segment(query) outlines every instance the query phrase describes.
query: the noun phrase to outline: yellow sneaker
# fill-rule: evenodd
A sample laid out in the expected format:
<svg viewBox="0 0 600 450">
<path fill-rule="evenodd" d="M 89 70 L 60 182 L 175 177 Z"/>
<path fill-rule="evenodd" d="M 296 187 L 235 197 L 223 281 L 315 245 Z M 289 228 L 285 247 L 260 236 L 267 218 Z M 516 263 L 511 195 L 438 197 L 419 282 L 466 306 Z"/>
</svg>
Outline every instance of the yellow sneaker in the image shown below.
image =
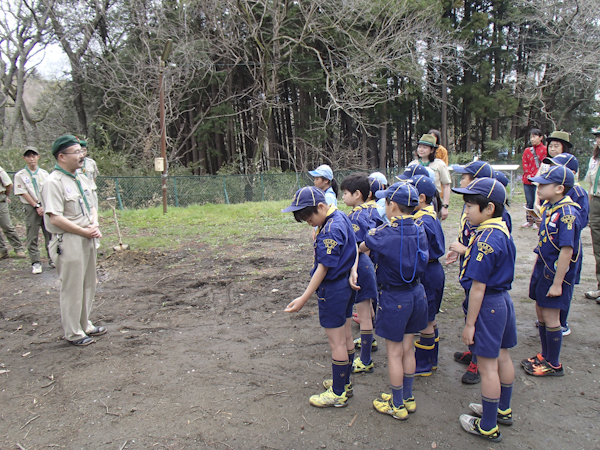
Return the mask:
<svg viewBox="0 0 600 450">
<path fill-rule="evenodd" d="M 410 398 L 403 400 L 404 405 L 408 413 L 412 413 L 416 412 L 416 402 L 414 396 Z M 381 393 L 381 398 L 385 401 L 391 401 L 392 399 L 392 394 L 383 393 L 382 395 Z"/>
<path fill-rule="evenodd" d="M 394 406 L 392 400 L 381 400 L 377 399 L 372 402 L 374 407 L 379 413 L 390 415 L 396 419 L 401 420 L 408 420 L 408 412 L 404 405 L 402 407 L 398 408 Z"/>
<path fill-rule="evenodd" d="M 372 373 L 374 370 L 374 364 L 372 360 L 369 364 L 364 364 L 359 357 L 353 360 L 353 373 Z"/>
<path fill-rule="evenodd" d="M 348 399 L 345 392 L 340 395 L 336 395 L 331 387 L 324 392 L 320 394 L 314 395 L 310 397 L 309 401 L 312 406 L 319 407 L 346 407 Z"/>
<path fill-rule="evenodd" d="M 347 398 L 349 398 L 353 396 L 353 386 L 351 382 L 345 385 L 345 391 Z M 326 379 L 322 382 L 323 386 L 326 390 L 333 387 L 333 380 L 331 379 Z"/>
</svg>

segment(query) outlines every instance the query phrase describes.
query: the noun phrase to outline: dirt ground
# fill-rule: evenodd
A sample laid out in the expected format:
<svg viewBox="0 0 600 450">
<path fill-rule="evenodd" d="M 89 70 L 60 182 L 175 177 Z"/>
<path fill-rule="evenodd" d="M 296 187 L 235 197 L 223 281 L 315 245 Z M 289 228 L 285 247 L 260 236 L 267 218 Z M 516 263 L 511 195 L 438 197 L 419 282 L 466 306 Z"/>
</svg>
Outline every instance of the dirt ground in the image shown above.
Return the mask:
<svg viewBox="0 0 600 450">
<path fill-rule="evenodd" d="M 384 341 L 374 356 L 376 372 L 354 377 L 355 393 L 347 408 L 320 409 L 309 406 L 308 397 L 321 391 L 320 382 L 330 375 L 330 356 L 325 334 L 319 326 L 315 299 L 295 316 L 282 312 L 286 304 L 305 289 L 312 253 L 307 233 L 266 236 L 247 245 L 215 249 L 201 243 L 172 253 L 134 251 L 99 257 L 98 288 L 92 320 L 108 328 L 109 334 L 96 338 L 96 344 L 83 348 L 70 347 L 63 339 L 58 305 L 59 283 L 55 269 L 34 277 L 26 266 L 11 260 L 0 261 L 0 448 L 5 449 L 227 449 L 373 449 L 490 448 L 484 442 L 461 431 L 458 415 L 469 412 L 468 403 L 480 401 L 479 386 L 464 386 L 459 380 L 466 367 L 453 361 L 453 352 L 464 348 L 460 341 L 463 322 L 456 266 L 448 267 L 446 296 L 439 319 L 441 334 L 440 367 L 433 376 L 414 381 L 418 411 L 405 423 L 377 414 L 371 401 L 388 387 Z M 493 448 L 600 449 L 599 332 L 600 305 L 583 298 L 583 292 L 596 287 L 589 229 L 584 230 L 585 263 L 582 284 L 577 288 L 569 323 L 574 333 L 564 339 L 562 359 L 567 373 L 564 378 L 536 379 L 524 375 L 517 362 L 539 351 L 533 302 L 526 298 L 536 239 L 534 230 L 515 229 L 514 236 L 518 250 L 516 277 L 511 294 L 517 310 L 519 344 L 512 352 L 517 374 L 513 396 L 514 426 L 502 428 L 504 440 Z M 458 224 L 455 218 L 443 224 L 448 241 L 454 238 Z"/>
</svg>

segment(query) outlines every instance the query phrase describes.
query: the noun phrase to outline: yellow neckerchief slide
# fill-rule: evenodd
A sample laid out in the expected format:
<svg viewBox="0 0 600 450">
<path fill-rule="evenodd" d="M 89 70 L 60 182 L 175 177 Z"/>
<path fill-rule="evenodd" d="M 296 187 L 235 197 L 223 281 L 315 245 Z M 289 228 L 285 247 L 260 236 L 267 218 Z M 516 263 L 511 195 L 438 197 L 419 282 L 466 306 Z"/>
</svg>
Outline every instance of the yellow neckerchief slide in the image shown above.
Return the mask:
<svg viewBox="0 0 600 450">
<path fill-rule="evenodd" d="M 414 213 L 414 219 L 416 220 L 420 219 L 424 216 L 429 216 L 435 219 L 437 219 L 437 215 L 435 212 L 433 205 L 429 205 L 425 207 Z"/>
<path fill-rule="evenodd" d="M 494 250 L 490 245 L 484 242 L 482 242 L 480 246 L 479 240 L 483 234 L 483 231 L 490 229 L 491 230 L 496 229 L 501 231 L 508 237 L 510 237 L 510 233 L 506 224 L 501 218 L 492 218 L 483 222 L 475 228 L 475 232 L 471 234 L 466 252 L 465 253 L 463 262 L 460 273 L 460 280 L 464 277 L 465 270 L 475 243 L 477 240 L 477 247 L 480 252 L 477 257 L 477 261 L 481 261 L 484 255 L 491 254 Z"/>
<path fill-rule="evenodd" d="M 575 202 L 573 202 L 570 196 L 565 196 L 563 199 L 551 206 L 547 200 L 542 206 L 540 210 L 542 214 L 546 211 L 546 217 L 543 226 L 543 228 L 540 233 L 538 246 L 540 249 L 545 242 L 550 242 L 553 247 L 560 252 L 561 248 L 556 245 L 550 238 L 550 231 L 548 227 L 552 216 L 556 211 L 566 206 L 572 206 L 581 209 L 580 205 Z M 538 254 L 546 267 L 552 274 L 556 274 L 554 264 L 550 265 L 547 263 L 541 251 Z M 577 262 L 581 253 L 581 240 L 580 240 L 577 254 L 573 253 L 575 259 L 571 258 L 571 262 L 573 263 Z M 570 285 L 571 284 L 565 281 L 564 282 Z"/>
</svg>

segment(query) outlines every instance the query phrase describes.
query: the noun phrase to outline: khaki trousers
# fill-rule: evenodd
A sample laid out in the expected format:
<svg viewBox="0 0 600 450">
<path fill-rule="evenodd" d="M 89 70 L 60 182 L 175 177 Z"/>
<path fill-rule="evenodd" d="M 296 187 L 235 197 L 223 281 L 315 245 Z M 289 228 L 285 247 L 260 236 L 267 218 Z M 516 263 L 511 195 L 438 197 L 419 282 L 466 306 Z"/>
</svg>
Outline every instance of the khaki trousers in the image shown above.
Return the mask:
<svg viewBox="0 0 600 450">
<path fill-rule="evenodd" d="M 89 320 L 96 287 L 96 255 L 95 240 L 70 233 L 53 235 L 49 248 L 51 258 L 55 264 L 61 281 L 60 300 L 61 319 L 66 339 L 70 341 L 81 339 L 94 329 L 94 325 Z"/>
<path fill-rule="evenodd" d="M 24 204 L 24 206 L 26 217 L 27 247 L 31 263 L 41 262 L 38 244 L 39 234 L 40 227 L 43 234 L 46 251 L 49 257 L 48 247 L 51 235 L 46 229 L 43 221 L 43 217 L 39 216 L 35 208 L 28 204 Z"/>
<path fill-rule="evenodd" d="M 23 247 L 21 242 L 11 221 L 8 205 L 5 200 L 0 202 L 0 227 L 16 253 L 18 251 L 23 251 Z M 8 252 L 6 244 L 3 237 L 0 234 L 0 255 Z"/>
<path fill-rule="evenodd" d="M 600 197 L 594 196 L 590 204 L 589 227 L 591 231 L 591 235 L 596 265 L 596 276 L 598 284 L 598 288 L 600 289 Z"/>
</svg>

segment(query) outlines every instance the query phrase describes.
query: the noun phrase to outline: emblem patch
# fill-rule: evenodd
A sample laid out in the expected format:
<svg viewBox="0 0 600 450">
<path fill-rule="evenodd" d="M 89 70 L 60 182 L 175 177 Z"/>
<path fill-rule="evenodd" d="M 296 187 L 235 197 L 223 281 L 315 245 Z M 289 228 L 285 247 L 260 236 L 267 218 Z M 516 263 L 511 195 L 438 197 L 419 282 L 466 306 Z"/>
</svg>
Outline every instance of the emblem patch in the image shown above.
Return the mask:
<svg viewBox="0 0 600 450">
<path fill-rule="evenodd" d="M 327 249 L 327 254 L 331 254 L 332 251 L 338 244 L 335 240 L 331 239 L 324 239 L 323 242 Z"/>
<path fill-rule="evenodd" d="M 566 215 L 561 218 L 561 222 L 565 223 L 567 225 L 567 229 L 570 230 L 574 229 L 573 228 L 573 223 L 574 223 L 576 218 L 575 217 L 574 215 Z"/>
<path fill-rule="evenodd" d="M 374 228 L 370 229 L 369 228 L 368 234 L 371 236 L 375 235 L 376 231 L 376 229 Z"/>
<path fill-rule="evenodd" d="M 491 253 L 494 252 L 493 248 L 488 244 L 484 242 L 477 242 L 477 247 L 479 251 L 480 252 L 486 255 Z"/>
<path fill-rule="evenodd" d="M 354 232 L 358 232 L 360 229 L 360 227 L 356 224 L 352 224 L 352 229 L 353 227 Z"/>
</svg>

